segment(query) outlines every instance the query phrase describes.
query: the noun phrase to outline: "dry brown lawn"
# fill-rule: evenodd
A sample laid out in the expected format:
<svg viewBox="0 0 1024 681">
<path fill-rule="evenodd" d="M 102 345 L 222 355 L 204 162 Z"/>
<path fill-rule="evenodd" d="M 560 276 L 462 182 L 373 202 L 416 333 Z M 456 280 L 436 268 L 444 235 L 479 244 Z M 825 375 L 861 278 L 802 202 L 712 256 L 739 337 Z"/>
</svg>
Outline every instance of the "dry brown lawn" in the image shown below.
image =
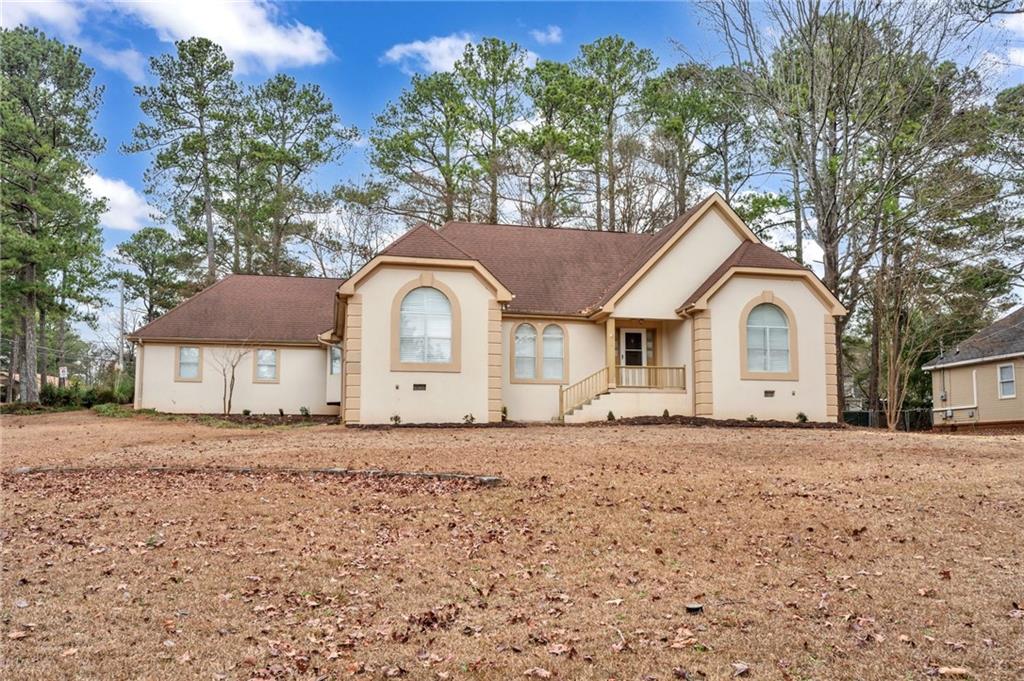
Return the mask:
<svg viewBox="0 0 1024 681">
<path fill-rule="evenodd" d="M 877 432 L 627 427 L 354 431 L 335 426 L 251 430 L 73 414 L 3 418 L 0 677 L 12 679 L 237 679 L 404 678 L 501 679 L 551 676 L 556 679 L 727 679 L 744 663 L 751 679 L 923 679 L 928 678 L 1021 679 L 1024 675 L 1024 533 L 1024 436 L 892 435 Z M 151 472 L 126 467 L 152 465 L 336 466 L 497 474 L 507 481 L 499 488 L 413 479 L 361 479 L 268 472 Z M 86 466 L 81 472 L 13 473 L 18 466 Z M 704 604 L 700 615 L 685 612 L 689 602 Z"/>
</svg>

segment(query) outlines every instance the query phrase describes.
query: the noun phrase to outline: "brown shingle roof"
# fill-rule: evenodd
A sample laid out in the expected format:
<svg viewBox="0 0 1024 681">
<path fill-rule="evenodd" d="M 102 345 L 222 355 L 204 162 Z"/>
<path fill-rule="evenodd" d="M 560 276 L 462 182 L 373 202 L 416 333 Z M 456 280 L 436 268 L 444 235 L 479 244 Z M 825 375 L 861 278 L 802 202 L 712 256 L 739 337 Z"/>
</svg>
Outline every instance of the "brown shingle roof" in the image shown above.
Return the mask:
<svg viewBox="0 0 1024 681">
<path fill-rule="evenodd" d="M 688 297 L 681 307 L 686 308 L 693 304 L 728 272 L 732 267 L 746 267 L 770 269 L 781 269 L 806 270 L 805 267 L 765 245 L 760 243 L 745 241 Z"/>
<path fill-rule="evenodd" d="M 442 227 L 441 233 L 451 242 L 468 253 L 503 283 L 515 296 L 506 308 L 510 311 L 519 312 L 576 315 L 599 300 L 605 290 L 618 280 L 643 247 L 652 240 L 653 236 L 618 232 L 602 232 L 573 229 L 480 224 L 453 222 Z"/>
<path fill-rule="evenodd" d="M 318 334 L 333 326 L 334 294 L 343 279 L 279 276 L 230 275 L 193 296 L 157 319 L 134 332 L 130 337 L 142 339 L 172 339 L 257 341 L 301 343 L 315 343 Z"/>
<path fill-rule="evenodd" d="M 426 224 L 421 223 L 404 234 L 382 251 L 381 255 L 428 258 L 470 260 L 474 259 L 444 236 Z"/>
<path fill-rule="evenodd" d="M 946 365 L 1020 353 L 1024 355 L 1024 307 L 1021 307 L 962 342 L 956 348 L 941 355 L 925 365 L 925 368 L 940 367 Z"/>
</svg>

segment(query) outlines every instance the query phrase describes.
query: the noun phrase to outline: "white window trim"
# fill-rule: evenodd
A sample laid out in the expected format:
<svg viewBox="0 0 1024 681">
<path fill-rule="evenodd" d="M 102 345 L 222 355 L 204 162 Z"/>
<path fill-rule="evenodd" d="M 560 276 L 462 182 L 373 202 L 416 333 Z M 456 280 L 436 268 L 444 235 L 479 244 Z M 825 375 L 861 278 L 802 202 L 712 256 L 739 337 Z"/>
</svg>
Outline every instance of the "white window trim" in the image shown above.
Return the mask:
<svg viewBox="0 0 1024 681">
<path fill-rule="evenodd" d="M 1015 399 L 1017 395 L 1016 392 L 1016 386 L 1015 363 L 1007 363 L 996 366 L 996 379 L 997 397 L 1002 400 L 1009 399 Z M 1010 382 L 1013 388 L 1013 393 L 1009 395 L 1002 395 L 1002 386 L 1003 382 L 1001 378 L 1002 370 L 1005 367 L 1009 367 L 1011 371 L 1011 375 Z"/>
</svg>

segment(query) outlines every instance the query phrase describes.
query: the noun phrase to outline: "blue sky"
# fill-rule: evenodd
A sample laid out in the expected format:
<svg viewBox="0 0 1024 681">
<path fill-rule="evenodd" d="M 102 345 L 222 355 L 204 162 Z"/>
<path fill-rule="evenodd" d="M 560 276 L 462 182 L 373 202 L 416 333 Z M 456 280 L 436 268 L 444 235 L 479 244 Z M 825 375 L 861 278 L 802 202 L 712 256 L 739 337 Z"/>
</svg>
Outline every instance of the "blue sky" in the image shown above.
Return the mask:
<svg viewBox="0 0 1024 681">
<path fill-rule="evenodd" d="M 90 179 L 91 191 L 108 199 L 108 210 L 103 219 L 105 244 L 108 250 L 142 226 L 153 224 L 141 181 L 150 157 L 144 154 L 127 156 L 118 151 L 142 116 L 132 86 L 150 81 L 146 59 L 173 49 L 173 41 L 201 34 L 221 44 L 235 63 L 239 80 L 254 84 L 281 70 L 304 82 L 317 82 L 328 94 L 345 123 L 367 131 L 376 113 L 408 83 L 409 73 L 448 69 L 466 42 L 489 35 L 516 42 L 543 59 L 568 60 L 576 54 L 579 45 L 615 32 L 655 52 L 664 67 L 688 57 L 719 63 L 726 57 L 711 32 L 701 27 L 697 9 L 688 3 L 656 2 L 397 3 L 325 2 L 271 3 L 260 0 L 190 0 L 105 3 L 64 0 L 5 0 L 0 6 L 0 25 L 11 26 L 22 23 L 39 27 L 51 35 L 79 46 L 106 92 L 96 126 L 107 141 L 106 151 L 94 160 L 95 175 Z M 978 32 L 978 50 L 992 65 L 993 89 L 1020 82 L 1024 73 L 1024 15 L 1005 18 L 1002 32 L 988 29 Z M 357 145 L 339 165 L 324 170 L 316 180 L 325 189 L 343 178 L 356 178 L 365 171 L 364 148 Z"/>
<path fill-rule="evenodd" d="M 664 65 L 680 60 L 679 43 L 695 56 L 718 61 L 722 56 L 698 25 L 695 9 L 684 3 L 399 3 L 313 2 L 270 4 L 259 2 L 156 2 L 103 5 L 45 0 L 31 3 L 5 2 L 2 9 L 4 26 L 27 22 L 82 48 L 85 61 L 96 69 L 96 81 L 106 88 L 96 128 L 107 140 L 107 150 L 94 160 L 93 192 L 108 197 L 109 209 L 103 223 L 107 248 L 127 238 L 133 229 L 153 223 L 142 190 L 142 176 L 150 158 L 145 154 L 127 156 L 118 151 L 142 116 L 132 86 L 150 81 L 146 59 L 173 49 L 173 40 L 201 34 L 221 44 L 236 63 L 236 73 L 242 82 L 257 83 L 278 71 L 288 72 L 301 81 L 317 82 L 327 93 L 345 122 L 366 131 L 372 124 L 373 116 L 408 83 L 409 74 L 447 68 L 468 41 L 491 35 L 517 42 L 543 59 L 569 60 L 579 45 L 616 32 L 655 52 Z M 364 149 L 355 146 L 340 165 L 324 170 L 318 179 L 324 186 L 365 172 Z"/>
</svg>

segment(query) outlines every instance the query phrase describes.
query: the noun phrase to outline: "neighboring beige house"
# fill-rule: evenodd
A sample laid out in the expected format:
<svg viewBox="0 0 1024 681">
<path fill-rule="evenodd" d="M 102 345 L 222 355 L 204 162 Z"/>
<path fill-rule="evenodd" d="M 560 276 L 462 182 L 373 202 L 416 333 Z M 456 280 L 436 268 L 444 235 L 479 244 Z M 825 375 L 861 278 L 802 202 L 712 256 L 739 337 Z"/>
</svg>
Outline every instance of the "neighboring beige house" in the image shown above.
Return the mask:
<svg viewBox="0 0 1024 681">
<path fill-rule="evenodd" d="M 954 430 L 961 427 L 997 427 L 1024 426 L 1024 388 L 1020 388 L 1020 381 L 1024 379 L 1024 308 L 1020 308 L 969 338 L 953 350 L 943 354 L 922 367 L 932 375 L 933 423 L 936 428 Z"/>
<path fill-rule="evenodd" d="M 349 424 L 450 422 L 515 420 L 575 422 L 664 413 L 730 418 L 837 420 L 835 317 L 847 313 L 812 272 L 761 243 L 717 193 L 652 235 L 448 222 L 437 231 L 423 224 L 410 230 L 346 281 L 236 276 L 226 278 L 132 335 L 139 352 L 136 406 L 183 412 L 218 412 L 222 407 L 224 358 L 245 354 L 238 366 L 232 410 L 337 413 Z"/>
</svg>

